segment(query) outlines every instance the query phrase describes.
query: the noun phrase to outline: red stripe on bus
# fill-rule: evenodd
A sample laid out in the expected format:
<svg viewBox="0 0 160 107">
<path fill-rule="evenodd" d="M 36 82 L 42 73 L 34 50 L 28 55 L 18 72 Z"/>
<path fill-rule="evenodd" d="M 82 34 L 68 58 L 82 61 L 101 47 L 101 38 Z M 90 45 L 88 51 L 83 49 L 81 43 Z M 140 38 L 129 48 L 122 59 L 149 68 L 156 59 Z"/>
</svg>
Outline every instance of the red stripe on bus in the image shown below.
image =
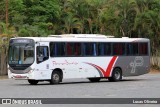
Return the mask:
<svg viewBox="0 0 160 107">
<path fill-rule="evenodd" d="M 102 70 L 104 69 L 99 66 L 98 65 L 92 64 L 93 66 L 99 69 L 102 73 L 105 78 L 105 70 Z"/>
<path fill-rule="evenodd" d="M 104 77 L 109 77 L 112 69 L 113 65 L 115 62 L 117 58 L 117 56 L 114 56 L 111 60 L 106 70 L 106 72 L 104 69 L 97 65 L 90 63 L 86 63 L 89 64 L 97 68 L 103 73 Z"/>
<path fill-rule="evenodd" d="M 85 62 L 86 63 L 94 67 L 100 71 L 103 75 L 104 77 L 105 75 L 104 76 L 105 72 L 103 69 L 104 68 L 102 68 L 97 65 L 91 63 Z"/>
<path fill-rule="evenodd" d="M 117 58 L 117 56 L 114 56 L 111 60 L 106 70 L 106 72 L 105 76 L 108 77 L 110 76 L 111 70 L 113 66 L 113 65 L 115 62 Z"/>
</svg>

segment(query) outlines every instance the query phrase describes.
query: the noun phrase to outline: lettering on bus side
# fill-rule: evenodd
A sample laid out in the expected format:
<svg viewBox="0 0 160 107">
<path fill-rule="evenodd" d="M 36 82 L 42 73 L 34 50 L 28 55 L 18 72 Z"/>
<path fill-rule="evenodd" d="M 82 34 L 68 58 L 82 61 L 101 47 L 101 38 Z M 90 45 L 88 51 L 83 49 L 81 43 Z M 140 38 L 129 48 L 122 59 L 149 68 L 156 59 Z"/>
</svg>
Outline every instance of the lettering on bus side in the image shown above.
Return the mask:
<svg viewBox="0 0 160 107">
<path fill-rule="evenodd" d="M 52 61 L 53 65 L 77 65 L 79 63 L 75 61 L 69 62 L 68 60 L 64 60 L 63 62 Z"/>
</svg>

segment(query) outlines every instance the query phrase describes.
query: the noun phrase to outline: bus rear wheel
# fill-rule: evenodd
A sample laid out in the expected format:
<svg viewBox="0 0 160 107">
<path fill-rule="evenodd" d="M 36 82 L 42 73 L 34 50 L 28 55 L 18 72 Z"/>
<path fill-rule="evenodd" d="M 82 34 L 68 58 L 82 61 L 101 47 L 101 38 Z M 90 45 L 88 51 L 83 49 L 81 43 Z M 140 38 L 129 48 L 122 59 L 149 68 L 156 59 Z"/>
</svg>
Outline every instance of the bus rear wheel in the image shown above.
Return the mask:
<svg viewBox="0 0 160 107">
<path fill-rule="evenodd" d="M 62 81 L 62 77 L 58 71 L 54 71 L 51 76 L 50 84 L 57 84 Z"/>
<path fill-rule="evenodd" d="M 92 82 L 99 82 L 101 78 L 87 78 Z"/>
<path fill-rule="evenodd" d="M 39 81 L 37 80 L 28 80 L 28 82 L 32 85 L 37 85 Z"/>
<path fill-rule="evenodd" d="M 112 77 L 109 77 L 108 80 L 112 82 L 116 82 L 121 80 L 122 78 L 122 72 L 120 68 L 115 68 L 112 73 Z"/>
</svg>

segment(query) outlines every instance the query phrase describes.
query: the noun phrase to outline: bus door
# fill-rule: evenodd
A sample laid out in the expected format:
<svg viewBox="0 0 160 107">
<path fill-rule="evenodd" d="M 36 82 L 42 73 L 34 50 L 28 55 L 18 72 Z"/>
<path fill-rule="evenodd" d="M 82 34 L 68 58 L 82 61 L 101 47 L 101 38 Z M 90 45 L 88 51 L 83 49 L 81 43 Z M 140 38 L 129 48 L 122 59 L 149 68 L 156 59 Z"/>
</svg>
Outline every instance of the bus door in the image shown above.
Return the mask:
<svg viewBox="0 0 160 107">
<path fill-rule="evenodd" d="M 49 56 L 49 51 L 48 46 L 37 46 L 36 49 L 36 60 L 37 66 L 36 66 L 38 73 L 36 73 L 40 75 L 39 76 L 45 79 L 46 78 L 48 73 L 47 72 L 49 69 L 49 60 L 48 62 Z"/>
</svg>

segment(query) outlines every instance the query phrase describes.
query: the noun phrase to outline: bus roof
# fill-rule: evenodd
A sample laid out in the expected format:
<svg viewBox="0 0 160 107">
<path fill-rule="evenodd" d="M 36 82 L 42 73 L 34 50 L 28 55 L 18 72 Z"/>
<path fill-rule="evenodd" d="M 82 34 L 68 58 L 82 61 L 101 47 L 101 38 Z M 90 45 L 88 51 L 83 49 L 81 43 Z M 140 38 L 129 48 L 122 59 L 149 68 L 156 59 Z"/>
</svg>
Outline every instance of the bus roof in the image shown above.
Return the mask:
<svg viewBox="0 0 160 107">
<path fill-rule="evenodd" d="M 52 41 L 55 42 L 53 41 L 57 42 L 55 41 L 64 42 L 68 41 L 73 42 L 139 42 L 137 41 L 142 42 L 149 42 L 149 39 L 145 38 L 132 38 L 126 37 L 118 38 L 114 38 L 114 36 L 110 36 L 97 34 L 64 34 L 62 35 L 51 35 L 47 37 L 21 37 L 11 38 L 14 39 L 32 39 L 36 42 L 41 42 L 39 41 L 43 42 L 41 41 L 46 42 L 50 42 Z"/>
</svg>

